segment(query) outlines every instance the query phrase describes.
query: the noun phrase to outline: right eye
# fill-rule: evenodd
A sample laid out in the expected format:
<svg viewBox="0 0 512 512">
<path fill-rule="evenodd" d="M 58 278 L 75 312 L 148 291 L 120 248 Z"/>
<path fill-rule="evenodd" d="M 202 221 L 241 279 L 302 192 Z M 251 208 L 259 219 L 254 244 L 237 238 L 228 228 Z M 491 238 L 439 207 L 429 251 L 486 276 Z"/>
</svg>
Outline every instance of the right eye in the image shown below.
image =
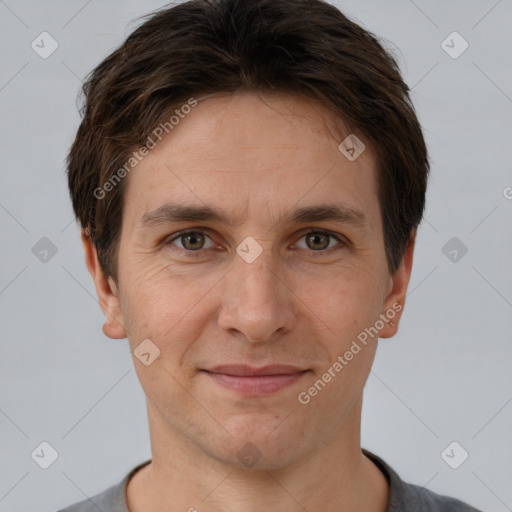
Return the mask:
<svg viewBox="0 0 512 512">
<path fill-rule="evenodd" d="M 207 249 L 215 247 L 214 243 L 208 235 L 200 231 L 189 230 L 187 231 L 183 231 L 178 233 L 166 242 L 166 246 L 173 246 L 173 251 L 175 247 L 179 250 L 186 253 L 186 256 L 193 257 L 197 255 L 193 253 L 202 253 L 201 249 Z M 211 243 L 209 247 L 204 247 L 205 239 L 209 239 Z M 176 241 L 182 245 L 180 246 L 173 243 Z"/>
</svg>

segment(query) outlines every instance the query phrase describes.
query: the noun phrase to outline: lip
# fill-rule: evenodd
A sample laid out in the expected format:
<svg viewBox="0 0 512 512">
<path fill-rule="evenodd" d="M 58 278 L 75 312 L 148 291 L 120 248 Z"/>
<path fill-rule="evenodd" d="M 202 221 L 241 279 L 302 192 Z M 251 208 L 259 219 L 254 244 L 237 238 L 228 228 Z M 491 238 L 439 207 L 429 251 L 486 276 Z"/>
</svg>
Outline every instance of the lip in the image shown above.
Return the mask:
<svg viewBox="0 0 512 512">
<path fill-rule="evenodd" d="M 228 365 L 223 365 L 214 367 L 205 371 L 212 373 L 216 373 L 234 376 L 262 376 L 285 375 L 293 374 L 305 371 L 305 369 L 289 365 L 276 364 L 263 366 L 258 368 L 247 365 L 241 365 L 232 364 Z"/>
<path fill-rule="evenodd" d="M 245 365 L 225 365 L 215 367 L 209 370 L 203 370 L 206 375 L 221 385 L 228 388 L 244 394 L 255 395 L 261 395 L 275 392 L 280 390 L 293 384 L 299 380 L 309 371 L 289 365 L 270 365 L 258 368 Z"/>
</svg>

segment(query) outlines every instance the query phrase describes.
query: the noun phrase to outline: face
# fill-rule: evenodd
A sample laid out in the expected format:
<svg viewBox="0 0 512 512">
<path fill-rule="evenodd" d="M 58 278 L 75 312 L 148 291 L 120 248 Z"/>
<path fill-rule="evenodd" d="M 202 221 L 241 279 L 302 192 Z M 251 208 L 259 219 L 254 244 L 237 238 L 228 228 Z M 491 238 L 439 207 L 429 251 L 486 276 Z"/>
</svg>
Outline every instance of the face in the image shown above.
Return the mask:
<svg viewBox="0 0 512 512">
<path fill-rule="evenodd" d="M 332 127 L 336 119 L 321 105 L 286 95 L 263 97 L 255 93 L 237 93 L 232 96 L 216 95 L 203 100 L 145 157 L 127 179 L 119 253 L 117 287 L 102 275 L 89 245 L 89 262 L 106 316 L 105 333 L 114 338 L 127 336 L 133 353 L 145 339 L 151 355 L 158 347 L 159 355 L 147 366 L 134 356 L 134 365 L 147 398 L 151 435 L 180 439 L 190 448 L 229 464 L 241 465 L 240 449 L 263 454 L 262 467 L 273 470 L 303 458 L 337 436 L 358 435 L 362 392 L 376 351 L 377 337 L 368 336 L 377 329 L 382 337 L 392 336 L 396 331 L 411 268 L 413 243 L 396 274 L 388 274 L 377 191 L 375 163 L 369 147 L 353 162 L 340 152 Z M 293 368 L 273 370 L 280 376 L 232 376 L 238 370 L 218 368 L 223 365 L 260 368 L 271 365 L 287 365 Z"/>
</svg>

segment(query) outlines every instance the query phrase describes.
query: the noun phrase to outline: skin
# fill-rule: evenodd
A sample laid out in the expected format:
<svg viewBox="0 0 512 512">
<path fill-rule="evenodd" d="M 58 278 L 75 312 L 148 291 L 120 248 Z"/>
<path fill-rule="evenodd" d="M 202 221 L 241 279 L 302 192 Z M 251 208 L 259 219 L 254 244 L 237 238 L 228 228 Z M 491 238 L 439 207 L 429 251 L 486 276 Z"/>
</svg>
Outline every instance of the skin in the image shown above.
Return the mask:
<svg viewBox="0 0 512 512">
<path fill-rule="evenodd" d="M 285 94 L 266 96 L 250 92 L 239 92 L 231 96 L 219 94 L 203 99 L 143 160 L 128 177 L 118 258 L 118 282 L 104 275 L 90 240 L 82 235 L 87 261 L 105 317 L 104 333 L 113 339 L 128 337 L 132 353 L 142 340 L 150 339 L 162 352 L 149 367 L 134 357 L 136 372 L 146 395 L 153 462 L 133 475 L 126 490 L 130 512 L 206 510 L 218 512 L 276 510 L 287 512 L 328 510 L 385 512 L 389 488 L 381 471 L 360 451 L 360 425 L 363 390 L 378 346 L 376 336 L 305 406 L 297 401 L 298 394 L 312 386 L 360 334 L 396 303 L 403 306 L 412 267 L 414 236 L 397 271 L 391 276 L 386 263 L 381 215 L 377 196 L 375 161 L 369 147 L 352 163 L 337 149 L 341 139 L 333 135 L 340 120 L 318 103 Z M 309 370 L 297 383 L 265 396 L 245 396 L 221 386 L 199 369 L 227 363 L 245 363 L 257 367 L 273 363 L 290 364 Z M 212 205 L 226 212 L 230 219 L 245 215 L 242 223 L 231 226 L 213 221 L 166 223 L 143 228 L 140 218 L 171 200 L 199 206 Z M 367 228 L 331 220 L 302 224 L 277 224 L 279 216 L 299 207 L 341 202 L 365 214 Z M 249 264 L 235 252 L 245 237 L 253 237 L 264 250 Z M 249 441 L 262 455 L 256 465 L 247 468 L 236 454 Z M 327 230 L 349 242 L 344 244 L 331 237 L 309 244 L 305 233 L 311 230 Z M 208 236 L 188 244 L 174 234 L 191 228 Z M 379 330 L 381 339 L 396 334 L 401 312 Z M 194 259 L 183 256 L 189 247 L 200 247 Z"/>
</svg>

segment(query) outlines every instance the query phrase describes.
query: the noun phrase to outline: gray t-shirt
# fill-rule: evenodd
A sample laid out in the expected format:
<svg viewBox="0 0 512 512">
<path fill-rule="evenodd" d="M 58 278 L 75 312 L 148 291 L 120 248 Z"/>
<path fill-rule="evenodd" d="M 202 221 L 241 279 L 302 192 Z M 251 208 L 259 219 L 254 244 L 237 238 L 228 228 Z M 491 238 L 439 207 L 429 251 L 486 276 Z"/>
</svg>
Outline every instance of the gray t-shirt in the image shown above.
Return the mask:
<svg viewBox="0 0 512 512">
<path fill-rule="evenodd" d="M 402 481 L 396 472 L 381 459 L 367 450 L 363 450 L 364 454 L 373 461 L 385 476 L 389 484 L 389 501 L 387 512 L 482 512 L 454 498 L 439 495 L 428 490 Z M 91 498 L 62 509 L 57 512 L 129 512 L 126 500 L 126 489 L 128 481 L 137 470 L 148 464 L 152 460 L 147 460 L 130 471 L 121 482 L 109 488 L 103 492 Z"/>
</svg>

